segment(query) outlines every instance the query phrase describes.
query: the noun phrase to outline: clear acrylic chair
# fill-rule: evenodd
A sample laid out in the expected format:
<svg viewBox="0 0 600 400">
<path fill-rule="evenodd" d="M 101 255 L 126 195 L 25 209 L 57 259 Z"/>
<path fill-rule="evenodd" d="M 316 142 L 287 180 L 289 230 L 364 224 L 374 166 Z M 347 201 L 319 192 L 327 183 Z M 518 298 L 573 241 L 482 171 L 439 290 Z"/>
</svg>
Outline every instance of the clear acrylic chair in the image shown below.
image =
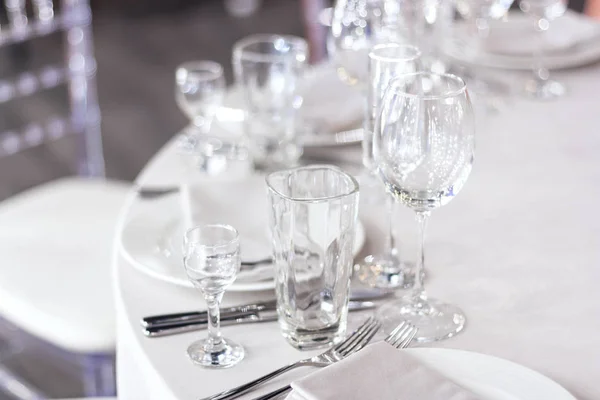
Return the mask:
<svg viewBox="0 0 600 400">
<path fill-rule="evenodd" d="M 21 129 L 0 132 L 0 157 L 7 157 L 32 147 L 46 145 L 61 138 L 77 141 L 76 177 L 64 178 L 41 185 L 0 202 L 0 334 L 8 332 L 9 350 L 0 349 L 0 388 L 20 399 L 40 399 L 48 396 L 8 367 L 8 361 L 20 349 L 34 348 L 34 353 L 46 353 L 54 359 L 78 364 L 82 369 L 82 391 L 87 396 L 115 395 L 114 366 L 115 328 L 110 267 L 116 222 L 130 185 L 104 180 L 104 165 L 100 126 L 100 112 L 96 95 L 95 74 L 96 69 L 91 34 L 91 12 L 88 0 L 63 0 L 55 5 L 52 0 L 2 0 L 8 23 L 0 26 L 0 46 L 20 44 L 53 33 L 64 36 L 65 65 L 47 65 L 34 71 L 20 71 L 14 79 L 0 78 L 0 107 L 13 101 L 23 101 L 42 91 L 64 85 L 68 88 L 69 116 L 58 115 L 44 121 L 27 122 Z"/>
</svg>

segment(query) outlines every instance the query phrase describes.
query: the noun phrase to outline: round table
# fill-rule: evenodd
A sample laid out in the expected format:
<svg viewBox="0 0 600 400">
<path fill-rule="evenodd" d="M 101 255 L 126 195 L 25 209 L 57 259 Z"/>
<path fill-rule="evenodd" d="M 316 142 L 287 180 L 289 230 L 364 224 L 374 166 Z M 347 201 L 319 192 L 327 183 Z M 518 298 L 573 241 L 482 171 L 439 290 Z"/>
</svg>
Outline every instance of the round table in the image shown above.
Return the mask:
<svg viewBox="0 0 600 400">
<path fill-rule="evenodd" d="M 545 103 L 516 98 L 509 108 L 487 118 L 478 128 L 478 146 L 472 175 L 462 193 L 448 205 L 432 213 L 427 240 L 428 293 L 460 306 L 468 316 L 465 331 L 452 339 L 429 345 L 475 351 L 508 359 L 538 371 L 559 383 L 580 400 L 600 399 L 600 292 L 596 291 L 600 276 L 600 219 L 597 212 L 600 200 L 600 64 L 556 75 L 567 85 L 569 92 L 563 99 Z M 118 329 L 117 367 L 119 399 L 193 400 L 236 386 L 285 364 L 316 353 L 298 351 L 285 342 L 275 322 L 223 328 L 225 335 L 244 345 L 247 353 L 244 362 L 228 370 L 207 370 L 193 365 L 186 356 L 187 345 L 205 331 L 152 339 L 144 337 L 138 323 L 143 316 L 203 308 L 203 300 L 199 292 L 153 279 L 137 271 L 124 259 L 119 246 L 119 235 L 132 210 L 145 206 L 132 193 L 123 213 L 115 240 L 114 267 Z M 176 183 L 179 166 L 173 143 L 169 142 L 149 163 L 139 176 L 138 183 L 158 186 Z M 383 239 L 386 217 L 384 208 L 363 206 L 360 217 L 366 228 L 368 241 L 363 254 L 377 250 Z M 405 255 L 412 259 L 415 226 L 409 211 L 399 211 L 396 222 Z M 271 292 L 257 293 L 226 293 L 223 305 L 233 305 L 274 297 Z M 308 371 L 296 370 L 244 398 L 250 398 L 286 383 Z M 351 314 L 351 323 L 356 323 L 364 317 Z M 357 151 L 346 148 L 337 151 Z"/>
</svg>

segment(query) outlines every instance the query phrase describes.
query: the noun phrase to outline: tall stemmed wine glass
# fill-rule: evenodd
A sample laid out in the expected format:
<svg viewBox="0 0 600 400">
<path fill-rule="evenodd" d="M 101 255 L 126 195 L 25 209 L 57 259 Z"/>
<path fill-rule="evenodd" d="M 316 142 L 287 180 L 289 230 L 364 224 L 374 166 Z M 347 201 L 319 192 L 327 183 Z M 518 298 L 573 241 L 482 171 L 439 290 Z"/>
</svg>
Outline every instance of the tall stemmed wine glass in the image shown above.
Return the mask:
<svg viewBox="0 0 600 400">
<path fill-rule="evenodd" d="M 449 202 L 460 192 L 470 173 L 474 155 L 475 143 L 474 118 L 471 103 L 463 80 L 453 75 L 419 72 L 400 76 L 391 82 L 381 104 L 381 112 L 376 125 L 374 141 L 374 154 L 379 173 L 384 183 L 396 200 L 415 211 L 419 229 L 419 243 L 415 282 L 411 295 L 389 302 L 378 311 L 385 327 L 391 328 L 402 320 L 407 320 L 419 327 L 418 342 L 435 341 L 450 337 L 461 331 L 465 323 L 465 316 L 459 308 L 427 296 L 423 286 L 424 264 L 424 241 L 426 224 L 431 211 Z"/>
<path fill-rule="evenodd" d="M 384 94 L 391 80 L 404 74 L 416 72 L 421 69 L 420 57 L 421 53 L 417 47 L 410 45 L 394 43 L 383 43 L 373 46 L 369 53 L 369 82 L 367 90 L 367 115 L 365 123 L 365 131 L 373 132 Z M 398 251 L 394 237 L 393 227 L 394 217 L 389 219 L 389 229 L 386 247 L 383 253 L 370 255 L 357 265 L 355 269 L 359 280 L 370 286 L 385 289 L 391 289 L 400 287 L 409 288 L 414 281 L 407 275 L 408 270 L 402 263 L 398 255 Z M 388 202 L 393 215 L 394 202 L 388 197 Z M 372 154 L 373 148 L 369 147 L 368 151 Z"/>
<path fill-rule="evenodd" d="M 530 15 L 534 20 L 534 28 L 538 37 L 538 43 L 534 48 L 534 52 L 533 77 L 526 83 L 526 91 L 531 97 L 543 100 L 547 100 L 562 96 L 565 92 L 565 88 L 563 84 L 557 81 L 551 80 L 549 71 L 544 64 L 543 44 L 544 34 L 548 29 L 551 21 L 563 15 L 567 8 L 567 0 L 521 0 L 520 7 L 522 11 Z"/>
</svg>

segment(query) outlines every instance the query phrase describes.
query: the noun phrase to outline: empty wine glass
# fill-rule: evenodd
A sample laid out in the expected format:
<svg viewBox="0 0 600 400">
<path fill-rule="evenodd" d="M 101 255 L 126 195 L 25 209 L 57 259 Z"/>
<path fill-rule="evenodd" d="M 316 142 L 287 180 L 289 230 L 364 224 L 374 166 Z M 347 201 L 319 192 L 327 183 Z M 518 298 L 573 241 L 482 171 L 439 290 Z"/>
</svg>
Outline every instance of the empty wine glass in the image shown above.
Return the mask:
<svg viewBox="0 0 600 400">
<path fill-rule="evenodd" d="M 420 51 L 416 46 L 394 43 L 382 43 L 374 46 L 369 53 L 369 81 L 367 99 L 368 108 L 364 136 L 373 134 L 376 120 L 381 108 L 381 103 L 385 91 L 391 80 L 403 74 L 417 72 L 420 68 Z M 373 287 L 388 289 L 400 287 L 410 287 L 412 280 L 408 273 L 409 269 L 404 267 L 398 256 L 398 250 L 395 244 L 393 229 L 393 218 L 390 218 L 388 238 L 385 249 L 383 253 L 370 255 L 357 265 L 356 272 L 359 280 Z M 374 153 L 370 145 L 365 144 L 370 155 Z M 372 145 L 373 139 L 363 141 Z M 389 201 L 390 209 L 394 206 L 393 201 Z"/>
<path fill-rule="evenodd" d="M 192 61 L 181 64 L 176 70 L 175 76 L 176 84 L 176 102 L 180 108 L 192 122 L 195 129 L 188 129 L 180 146 L 193 150 L 198 137 L 209 132 L 213 121 L 218 109 L 222 106 L 225 88 L 225 83 L 222 66 L 218 63 L 211 61 Z"/>
<path fill-rule="evenodd" d="M 463 187 L 471 171 L 475 147 L 474 118 L 471 103 L 463 80 L 453 75 L 418 72 L 401 76 L 391 82 L 382 102 L 381 113 L 377 121 L 374 140 L 374 155 L 381 178 L 396 200 L 415 211 L 419 229 L 419 242 L 415 281 L 411 294 L 384 305 L 379 312 L 386 329 L 394 328 L 399 321 L 407 320 L 419 328 L 417 340 L 421 342 L 440 340 L 454 335 L 463 329 L 466 317 L 459 308 L 427 296 L 423 287 L 424 265 L 424 239 L 426 224 L 431 211 L 449 202 Z"/>
<path fill-rule="evenodd" d="M 533 17 L 535 30 L 538 37 L 538 42 L 534 49 L 533 78 L 528 81 L 526 85 L 526 92 L 534 98 L 545 100 L 562 96 L 565 92 L 564 84 L 550 79 L 550 75 L 549 71 L 544 64 L 544 34 L 548 29 L 551 21 L 561 16 L 565 13 L 567 6 L 567 0 L 522 0 L 520 3 L 521 10 Z"/>
<path fill-rule="evenodd" d="M 243 347 L 221 336 L 219 306 L 225 289 L 233 283 L 240 268 L 241 263 L 239 237 L 237 230 L 229 225 L 207 224 L 188 229 L 184 237 L 184 265 L 188 276 L 193 285 L 203 293 L 208 308 L 208 337 L 193 343 L 187 348 L 188 355 L 193 362 L 204 367 L 217 368 L 224 368 L 233 366 L 242 360 L 244 356 L 244 351 Z"/>
</svg>

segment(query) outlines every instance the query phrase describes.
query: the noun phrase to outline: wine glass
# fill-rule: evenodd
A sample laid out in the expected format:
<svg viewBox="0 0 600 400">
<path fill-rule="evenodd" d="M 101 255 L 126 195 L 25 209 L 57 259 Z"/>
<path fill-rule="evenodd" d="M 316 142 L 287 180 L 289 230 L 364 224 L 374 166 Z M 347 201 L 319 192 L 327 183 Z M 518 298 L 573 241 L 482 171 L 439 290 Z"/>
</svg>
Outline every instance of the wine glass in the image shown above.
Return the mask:
<svg viewBox="0 0 600 400">
<path fill-rule="evenodd" d="M 186 272 L 193 285 L 203 293 L 208 309 L 208 337 L 192 343 L 188 348 L 187 352 L 190 359 L 195 363 L 204 367 L 217 368 L 225 368 L 233 366 L 242 360 L 244 356 L 244 351 L 243 347 L 221 336 L 219 306 L 225 289 L 233 283 L 241 265 L 239 235 L 236 229 L 228 225 L 209 224 L 194 227 L 188 230 L 184 237 L 184 255 L 183 259 Z"/>
<path fill-rule="evenodd" d="M 417 340 L 421 342 L 435 341 L 450 337 L 461 331 L 465 323 L 465 316 L 459 308 L 427 296 L 423 286 L 424 266 L 424 241 L 426 224 L 431 211 L 447 203 L 461 191 L 471 171 L 475 147 L 474 116 L 464 80 L 453 75 L 417 72 L 398 77 L 390 83 L 382 102 L 381 112 L 376 125 L 374 141 L 374 154 L 379 173 L 384 183 L 396 200 L 415 211 L 419 229 L 419 242 L 415 281 L 411 294 L 384 305 L 379 312 L 385 328 L 393 328 L 400 320 L 407 320 L 419 328 Z"/>
<path fill-rule="evenodd" d="M 382 43 L 373 46 L 369 53 L 369 81 L 367 97 L 368 110 L 365 125 L 365 135 L 373 132 L 385 90 L 388 86 L 391 80 L 398 76 L 420 70 L 420 62 L 421 52 L 416 46 L 394 43 Z M 398 256 L 398 250 L 395 244 L 393 228 L 393 218 L 389 218 L 389 231 L 385 251 L 381 254 L 369 255 L 355 267 L 358 279 L 369 286 L 385 289 L 402 287 L 409 288 L 413 280 L 407 274 L 408 270 L 402 263 Z M 394 202 L 389 199 L 389 206 L 393 213 Z M 372 155 L 373 149 L 369 146 L 368 150 Z M 372 144 L 372 140 L 367 141 Z"/>
<path fill-rule="evenodd" d="M 182 64 L 177 68 L 175 73 L 176 89 L 175 95 L 178 106 L 192 122 L 194 129 L 188 129 L 180 145 L 185 149 L 193 151 L 200 137 L 209 133 L 213 121 L 218 109 L 222 106 L 225 88 L 223 68 L 220 64 L 212 61 L 190 61 Z"/>
<path fill-rule="evenodd" d="M 567 8 L 567 0 L 521 0 L 520 7 L 522 11 L 530 15 L 534 20 L 534 26 L 538 39 L 538 43 L 534 48 L 533 78 L 526 83 L 526 92 L 534 98 L 538 99 L 547 100 L 562 96 L 565 92 L 565 88 L 562 83 L 550 79 L 549 70 L 544 66 L 543 48 L 544 34 L 548 29 L 551 21 L 563 15 Z"/>
</svg>

